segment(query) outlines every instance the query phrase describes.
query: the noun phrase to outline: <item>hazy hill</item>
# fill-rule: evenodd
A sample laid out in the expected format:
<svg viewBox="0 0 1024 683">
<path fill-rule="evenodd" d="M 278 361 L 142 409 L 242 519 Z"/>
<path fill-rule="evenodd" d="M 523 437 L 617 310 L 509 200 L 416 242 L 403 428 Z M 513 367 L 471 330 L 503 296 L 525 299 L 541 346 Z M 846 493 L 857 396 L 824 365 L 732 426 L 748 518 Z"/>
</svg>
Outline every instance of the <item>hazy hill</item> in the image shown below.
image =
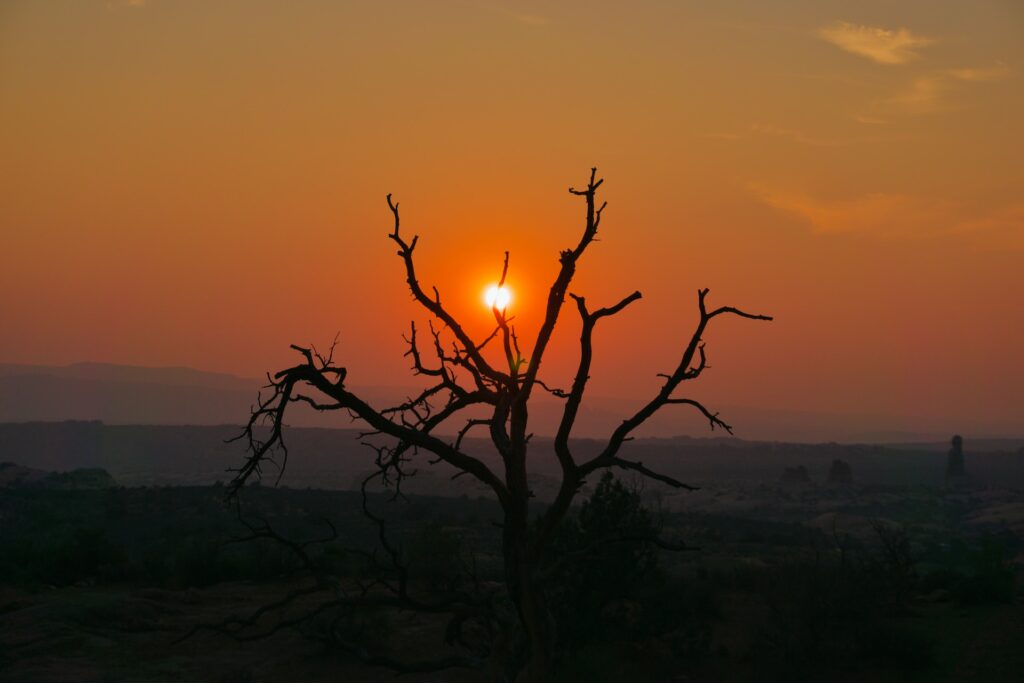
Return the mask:
<svg viewBox="0 0 1024 683">
<path fill-rule="evenodd" d="M 101 467 L 123 485 L 202 485 L 230 479 L 230 470 L 239 466 L 245 454 L 244 444 L 224 442 L 239 432 L 232 426 L 163 426 L 107 425 L 97 422 L 0 424 L 0 460 L 46 471 Z M 669 439 L 638 439 L 625 445 L 622 455 L 696 485 L 734 481 L 776 483 L 786 467 L 805 466 L 813 482 L 823 483 L 832 460 L 840 457 L 852 466 L 854 481 L 863 484 L 942 486 L 946 456 L 942 443 L 916 449 L 862 445 L 755 442 L 728 438 L 700 439 L 680 437 Z M 286 434 L 290 455 L 282 485 L 297 487 L 352 489 L 372 468 L 372 452 L 361 444 L 355 429 L 290 428 Z M 987 451 L 966 440 L 967 469 L 978 485 L 997 484 L 1002 487 L 1024 487 L 1024 451 Z M 447 495 L 478 492 L 481 488 L 467 477 L 450 482 L 452 470 L 442 465 L 430 467 L 424 457 L 413 464 L 420 470 L 406 488 L 412 492 Z M 541 497 L 549 495 L 559 473 L 550 438 L 535 437 L 530 452 L 534 491 Z M 496 468 L 498 464 L 490 445 L 481 439 L 467 439 L 465 448 Z M 574 453 L 581 459 L 594 455 L 603 444 L 597 440 L 577 439 L 572 442 Z M 264 483 L 273 484 L 278 473 L 268 465 Z"/>
<path fill-rule="evenodd" d="M 0 462 L 0 489 L 30 487 L 57 490 L 82 490 L 105 489 L 117 486 L 117 482 L 102 468 L 83 468 L 59 472 L 49 472 L 9 462 Z"/>
<path fill-rule="evenodd" d="M 208 372 L 185 367 L 148 367 L 88 362 L 81 362 L 63 366 L 25 365 L 0 363 L 0 377 L 21 376 L 47 376 L 57 378 L 138 384 L 153 384 L 173 386 L 186 386 L 210 388 L 214 389 L 250 391 L 259 384 L 256 380 L 223 373 Z"/>
<path fill-rule="evenodd" d="M 0 364 L 0 422 L 99 420 L 107 424 L 198 425 L 243 424 L 263 382 L 257 379 L 179 367 L 151 368 L 95 363 L 78 363 L 66 366 Z M 838 414 L 759 407 L 715 405 L 735 426 L 737 435 L 747 439 L 799 442 L 857 442 L 861 443 L 946 442 L 954 431 L 970 436 L 1014 434 L 1001 425 L 964 424 L 953 420 L 865 414 Z M 636 399 L 590 396 L 583 404 L 574 434 L 584 437 L 602 437 L 642 403 Z M 677 435 L 710 436 L 706 422 L 690 410 L 663 410 L 644 427 L 643 436 L 668 437 Z M 560 415 L 561 401 L 540 393 L 531 415 L 533 431 L 539 435 L 555 433 Z M 300 426 L 345 428 L 350 424 L 345 416 L 318 414 L 302 405 L 295 405 L 289 415 L 289 423 Z M 374 405 L 392 405 L 417 391 L 411 387 L 358 387 L 358 391 Z"/>
</svg>

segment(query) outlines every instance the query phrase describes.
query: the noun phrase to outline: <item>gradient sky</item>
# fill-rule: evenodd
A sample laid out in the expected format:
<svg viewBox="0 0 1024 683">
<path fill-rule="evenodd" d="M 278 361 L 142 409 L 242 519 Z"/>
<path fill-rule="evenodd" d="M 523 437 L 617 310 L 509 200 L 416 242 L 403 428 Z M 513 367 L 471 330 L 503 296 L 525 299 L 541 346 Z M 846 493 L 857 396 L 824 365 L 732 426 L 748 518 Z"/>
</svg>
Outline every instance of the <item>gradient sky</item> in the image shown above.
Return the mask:
<svg viewBox="0 0 1024 683">
<path fill-rule="evenodd" d="M 711 367 L 691 393 L 713 402 L 837 412 L 937 415 L 1003 432 L 1024 432 L 1024 6 L 1013 0 L 890 2 L 481 2 L 51 1 L 5 1 L 0 14 L 0 361 L 51 364 L 88 360 L 147 365 L 183 365 L 253 376 L 293 361 L 289 342 L 327 344 L 340 331 L 338 357 L 356 384 L 409 385 L 401 334 L 414 314 L 388 232 L 387 192 L 401 201 L 406 230 L 418 232 L 421 276 L 476 333 L 490 329 L 481 296 L 510 249 L 513 310 L 523 338 L 534 334 L 546 288 L 557 269 L 557 252 L 579 239 L 583 203 L 565 191 L 599 165 L 608 206 L 599 241 L 584 258 L 574 290 L 601 306 L 640 288 L 645 298 L 598 331 L 593 393 L 642 397 L 657 387 L 656 373 L 673 369 L 695 316 L 695 290 L 707 285 L 711 302 L 775 314 L 776 323 L 719 320 L 707 338 Z M 555 385 L 570 383 L 579 323 L 571 307 L 542 374 Z"/>
</svg>

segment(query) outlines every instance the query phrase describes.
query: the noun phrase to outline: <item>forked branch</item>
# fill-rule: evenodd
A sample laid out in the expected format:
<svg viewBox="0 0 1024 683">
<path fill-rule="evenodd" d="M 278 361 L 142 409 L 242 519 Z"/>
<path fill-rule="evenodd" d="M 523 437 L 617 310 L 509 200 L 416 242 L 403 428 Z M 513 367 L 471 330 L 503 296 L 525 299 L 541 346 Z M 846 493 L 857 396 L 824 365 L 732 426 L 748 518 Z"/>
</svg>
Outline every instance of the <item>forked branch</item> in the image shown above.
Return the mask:
<svg viewBox="0 0 1024 683">
<path fill-rule="evenodd" d="M 345 388 L 343 381 L 345 374 L 341 368 L 321 368 L 316 365 L 311 355 L 300 349 L 307 362 L 279 372 L 270 379 L 271 396 L 260 402 L 253 412 L 244 430 L 236 439 L 247 438 L 250 455 L 237 471 L 228 489 L 228 497 L 233 497 L 251 476 L 260 474 L 263 463 L 278 450 L 286 451 L 283 437 L 284 415 L 288 403 L 299 399 L 295 398 L 296 388 L 303 385 L 312 387 L 331 403 L 311 402 L 325 410 L 346 410 L 378 433 L 395 438 L 402 450 L 412 447 L 426 450 L 445 462 L 472 475 L 492 489 L 501 501 L 506 501 L 508 493 L 504 484 L 482 461 L 457 449 L 452 445 L 430 433 L 435 426 L 465 407 L 489 401 L 483 393 L 471 392 L 452 401 L 437 416 L 423 417 L 416 423 L 394 421 Z M 263 428 L 269 428 L 269 436 L 262 438 Z"/>
<path fill-rule="evenodd" d="M 405 266 L 407 283 L 415 299 L 433 315 L 442 321 L 454 334 L 477 371 L 482 375 L 498 383 L 507 384 L 511 381 L 510 377 L 492 367 L 481 354 L 477 346 L 454 317 L 443 307 L 437 289 L 433 288 L 434 298 L 427 296 L 417 279 L 413 254 L 418 241 L 418 236 L 414 236 L 411 242 L 407 242 L 401 235 L 399 205 L 392 201 L 392 194 L 387 194 L 387 202 L 394 218 L 393 229 L 389 236 L 399 247 L 398 254 L 402 259 Z"/>
<path fill-rule="evenodd" d="M 600 468 L 616 465 L 621 467 L 616 456 L 621 447 L 633 432 L 665 405 L 689 405 L 698 409 L 709 421 L 711 428 L 719 427 L 732 434 L 731 426 L 694 399 L 673 397 L 673 393 L 682 382 L 696 378 L 708 366 L 702 338 L 710 321 L 719 315 L 732 314 L 747 319 L 769 321 L 774 318 L 767 315 L 749 313 L 733 307 L 721 307 L 708 312 L 705 301 L 709 290 L 705 288 L 698 290 L 699 320 L 674 373 L 660 375 L 666 380 L 660 391 L 631 417 L 623 421 L 613 433 L 603 452 L 581 467 L 581 471 L 585 474 Z M 694 355 L 700 358 L 694 366 Z"/>
</svg>

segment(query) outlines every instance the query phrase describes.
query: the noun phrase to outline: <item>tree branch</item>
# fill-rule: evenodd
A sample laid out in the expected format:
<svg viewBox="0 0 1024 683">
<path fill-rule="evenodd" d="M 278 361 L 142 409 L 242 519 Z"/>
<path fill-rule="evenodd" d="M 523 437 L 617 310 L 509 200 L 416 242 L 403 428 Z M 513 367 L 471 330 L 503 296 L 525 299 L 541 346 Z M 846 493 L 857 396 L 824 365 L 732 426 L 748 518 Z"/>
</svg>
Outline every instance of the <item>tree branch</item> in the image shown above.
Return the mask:
<svg viewBox="0 0 1024 683">
<path fill-rule="evenodd" d="M 592 169 L 586 190 L 569 189 L 570 193 L 585 198 L 587 207 L 585 228 L 578 244 L 575 248 L 562 251 L 560 257 L 560 271 L 549 291 L 544 320 L 538 333 L 531 358 L 513 405 L 511 436 L 515 442 L 525 438 L 527 423 L 527 415 L 526 406 L 536 380 L 547 347 L 557 322 L 559 314 L 570 284 L 575 273 L 577 261 L 595 238 L 601 214 L 606 206 L 595 209 L 595 196 L 604 179 L 596 179 L 596 167 Z"/>
<path fill-rule="evenodd" d="M 632 432 L 664 406 L 670 404 L 684 404 L 694 406 L 708 418 L 712 429 L 717 426 L 731 433 L 731 426 L 719 418 L 717 413 L 712 413 L 696 400 L 685 398 L 673 398 L 672 394 L 681 382 L 697 377 L 707 366 L 702 337 L 711 319 L 721 314 L 734 314 L 745 318 L 757 320 L 773 320 L 771 316 L 747 313 L 732 307 L 721 307 L 708 313 L 705 302 L 709 289 L 698 289 L 699 322 L 683 352 L 681 359 L 675 371 L 670 374 L 663 374 L 665 382 L 658 394 L 635 413 L 616 428 L 602 453 L 580 467 L 581 474 L 585 475 L 599 468 L 614 465 L 625 467 L 617 461 L 616 454 Z M 693 366 L 694 356 L 699 354 L 698 365 Z M 677 485 L 663 478 L 666 484 Z"/>
<path fill-rule="evenodd" d="M 388 235 L 399 247 L 398 255 L 402 258 L 406 269 L 407 282 L 415 299 L 436 317 L 443 321 L 460 342 L 478 371 L 496 382 L 507 384 L 512 380 L 509 376 L 494 369 L 479 352 L 477 346 L 456 320 L 443 306 L 440 301 L 440 296 L 435 286 L 433 299 L 427 296 L 419 284 L 416 274 L 413 253 L 419 237 L 415 235 L 411 242 L 406 242 L 400 232 L 400 217 L 398 204 L 392 201 L 392 194 L 387 194 L 387 202 L 394 218 L 393 231 Z"/>
<path fill-rule="evenodd" d="M 483 462 L 454 448 L 449 444 L 431 435 L 428 429 L 419 429 L 392 421 L 354 394 L 346 390 L 341 382 L 334 383 L 326 377 L 327 370 L 315 367 L 309 355 L 306 363 L 277 373 L 270 382 L 275 392 L 254 411 L 244 431 L 235 439 L 248 438 L 250 454 L 228 487 L 228 497 L 234 496 L 249 477 L 259 473 L 262 462 L 275 447 L 284 448 L 282 429 L 284 412 L 296 385 L 306 383 L 334 401 L 337 406 L 348 410 L 380 433 L 396 438 L 402 443 L 427 450 L 454 467 L 467 471 L 494 490 L 501 502 L 507 504 L 508 494 L 505 485 Z M 254 427 L 263 420 L 270 420 L 271 436 L 265 442 L 256 437 Z M 447 417 L 458 409 L 483 397 L 469 393 L 472 399 L 461 399 L 441 413 Z"/>
</svg>

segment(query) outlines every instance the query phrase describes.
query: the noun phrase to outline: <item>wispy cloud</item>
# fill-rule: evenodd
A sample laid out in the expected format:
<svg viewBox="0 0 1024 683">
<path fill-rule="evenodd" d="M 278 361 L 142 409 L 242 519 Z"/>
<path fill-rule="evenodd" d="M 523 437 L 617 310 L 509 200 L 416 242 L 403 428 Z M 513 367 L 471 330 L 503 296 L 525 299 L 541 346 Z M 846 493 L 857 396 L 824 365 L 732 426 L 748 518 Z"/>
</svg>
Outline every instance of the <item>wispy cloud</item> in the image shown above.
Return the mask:
<svg viewBox="0 0 1024 683">
<path fill-rule="evenodd" d="M 814 146 L 830 147 L 837 146 L 843 146 L 850 143 L 844 141 L 817 137 L 806 134 L 799 130 L 775 126 L 768 124 L 755 123 L 751 127 L 752 132 L 762 135 L 785 138 L 803 144 Z"/>
<path fill-rule="evenodd" d="M 891 99 L 891 103 L 904 113 L 915 114 L 927 114 L 952 109 L 956 106 L 952 96 L 960 83 L 981 83 L 998 81 L 1009 76 L 1009 68 L 1004 64 L 998 62 L 995 66 L 959 68 L 931 72 L 914 79 L 907 90 Z"/>
<path fill-rule="evenodd" d="M 883 125 L 889 122 L 887 120 L 876 116 L 872 116 L 861 114 L 859 114 L 854 117 L 857 122 L 867 125 Z"/>
<path fill-rule="evenodd" d="M 847 140 L 819 137 L 807 134 L 799 130 L 762 123 L 753 123 L 747 129 L 736 132 L 713 133 L 704 137 L 734 141 L 759 136 L 787 139 L 800 144 L 818 147 L 840 147 L 864 141 L 862 140 Z"/>
<path fill-rule="evenodd" d="M 923 239 L 947 236 L 967 237 L 980 246 L 1024 250 L 1024 204 L 1020 203 L 979 209 L 948 200 L 893 193 L 871 193 L 852 198 L 822 199 L 802 191 L 782 190 L 754 183 L 750 188 L 757 197 L 771 207 L 798 216 L 816 234 L 857 234 L 884 239 Z"/>
<path fill-rule="evenodd" d="M 818 29 L 818 36 L 845 51 L 869 58 L 877 63 L 891 65 L 906 63 L 918 57 L 916 50 L 934 43 L 933 39 L 916 35 L 904 27 L 896 30 L 849 23 L 842 20 Z"/>
<path fill-rule="evenodd" d="M 905 91 L 891 98 L 890 103 L 903 113 L 916 114 L 924 114 L 937 112 L 948 107 L 948 101 L 945 96 L 952 87 L 951 79 L 941 73 L 934 73 L 916 78 Z"/>
<path fill-rule="evenodd" d="M 957 223 L 950 228 L 949 233 L 955 235 L 968 235 L 994 247 L 1020 250 L 1024 250 L 1024 202 L 996 208 L 980 215 L 969 217 Z"/>
<path fill-rule="evenodd" d="M 868 233 L 882 237 L 894 237 L 927 234 L 939 233 L 938 223 L 951 206 L 922 200 L 907 195 L 888 193 L 872 193 L 854 198 L 827 200 L 816 198 L 804 192 L 782 190 L 754 184 L 751 189 L 765 203 L 777 209 L 797 215 L 805 221 L 813 232 L 825 234 L 848 233 Z"/>
<path fill-rule="evenodd" d="M 951 69 L 946 72 L 950 77 L 963 81 L 978 82 L 988 82 L 1001 80 L 1005 78 L 1009 75 L 1009 68 L 1005 63 L 997 62 L 994 66 L 986 67 L 975 67 Z"/>
</svg>

